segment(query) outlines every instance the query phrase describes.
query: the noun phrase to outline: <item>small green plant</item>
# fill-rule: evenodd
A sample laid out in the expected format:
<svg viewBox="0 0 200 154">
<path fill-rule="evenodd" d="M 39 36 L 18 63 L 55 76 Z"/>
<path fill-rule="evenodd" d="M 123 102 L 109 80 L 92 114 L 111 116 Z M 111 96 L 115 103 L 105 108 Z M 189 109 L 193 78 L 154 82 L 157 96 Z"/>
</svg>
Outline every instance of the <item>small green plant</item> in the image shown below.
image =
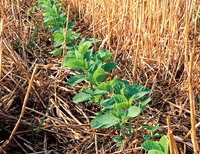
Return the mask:
<svg viewBox="0 0 200 154">
<path fill-rule="evenodd" d="M 34 131 L 33 121 L 31 119 L 31 130 L 32 140 L 34 144 L 34 150 L 37 143 L 37 138 L 39 134 L 41 128 L 46 116 L 43 116 L 43 117 L 39 125 L 38 129 L 35 136 Z M 50 104 L 50 100 L 49 103 L 48 103 L 46 112 L 47 114 Z"/>
<path fill-rule="evenodd" d="M 66 22 L 67 20 L 66 13 L 63 11 L 62 10 L 61 5 L 62 7 L 62 3 L 57 3 L 57 0 L 38 0 L 38 7 L 43 9 L 44 11 L 43 17 L 44 21 L 44 25 L 48 30 L 50 27 L 51 32 L 54 34 L 54 38 L 53 39 L 55 47 L 57 47 L 58 48 L 51 52 L 49 52 L 55 56 L 60 55 L 62 50 L 62 45 L 64 42 Z M 69 21 L 68 26 L 67 36 L 66 41 L 66 50 L 70 50 L 74 48 L 73 44 L 76 44 L 77 40 L 80 35 L 80 34 L 76 32 L 71 29 L 75 24 L 75 22 L 73 21 Z"/>
<path fill-rule="evenodd" d="M 34 40 L 36 36 L 38 30 L 38 26 L 39 25 L 35 26 L 35 29 L 33 35 L 31 39 L 31 45 L 30 43 L 31 51 L 34 46 Z"/>
<path fill-rule="evenodd" d="M 160 137 L 163 133 L 163 131 L 160 131 L 156 133 L 154 133 L 157 129 L 159 126 L 159 124 L 157 124 L 153 127 L 152 127 L 147 124 L 142 124 L 142 127 L 147 129 L 147 131 L 151 134 L 145 135 L 143 135 L 143 137 L 145 140 L 154 138 L 155 137 Z"/>
<path fill-rule="evenodd" d="M 162 136 L 159 141 L 160 142 L 156 141 L 149 140 L 142 143 L 142 147 L 147 151 L 149 152 L 146 154 L 168 154 L 169 147 L 168 142 L 167 136 Z"/>
<path fill-rule="evenodd" d="M 121 140 L 128 136 L 133 136 L 134 130 L 131 126 L 131 120 L 136 117 L 144 110 L 146 106 L 151 100 L 150 98 L 146 98 L 136 102 L 135 101 L 140 99 L 145 95 L 151 93 L 149 89 L 140 85 L 129 85 L 128 81 L 123 81 L 117 80 L 117 76 L 114 77 L 113 80 L 107 81 L 106 80 L 109 71 L 110 71 L 116 67 L 116 62 L 110 62 L 110 58 L 112 55 L 109 51 L 105 50 L 100 50 L 93 54 L 93 50 L 89 49 L 91 42 L 85 42 L 81 47 L 74 50 L 68 52 L 68 56 L 66 57 L 64 62 L 65 66 L 79 71 L 84 74 L 80 74 L 70 77 L 67 84 L 69 86 L 73 86 L 82 81 L 88 79 L 90 83 L 89 87 L 81 92 L 74 96 L 73 101 L 76 103 L 87 101 L 90 103 L 99 103 L 101 107 L 101 111 L 99 112 L 97 117 L 91 121 L 91 127 L 96 128 L 108 128 L 114 126 L 121 131 L 122 137 L 115 138 L 119 145 Z M 127 121 L 129 121 L 129 125 L 124 124 Z"/>
<path fill-rule="evenodd" d="M 110 73 L 108 73 L 118 65 L 110 60 L 112 55 L 108 50 L 101 49 L 94 53 L 93 46 L 94 39 L 89 39 L 87 40 L 83 38 L 80 42 L 76 42 L 80 34 L 69 29 L 75 24 L 70 22 L 67 33 L 66 56 L 64 59 L 63 66 L 69 68 L 73 71 L 78 71 L 80 74 L 73 76 L 68 79 L 67 86 L 74 86 L 79 83 L 85 80 L 89 81 L 88 87 L 86 89 L 82 89 L 80 93 L 76 94 L 73 98 L 73 103 L 78 103 L 87 101 L 89 103 L 98 103 L 102 109 L 98 112 L 98 116 L 91 121 L 91 128 L 101 128 L 105 129 L 114 126 L 120 130 L 121 136 L 119 136 L 114 139 L 118 144 L 119 147 L 123 139 L 126 137 L 133 136 L 134 130 L 131 126 L 132 119 L 136 117 L 144 110 L 146 106 L 151 100 L 150 98 L 141 99 L 146 95 L 151 93 L 151 90 L 141 85 L 130 85 L 128 81 L 118 80 L 116 75 L 112 80 L 108 81 L 107 78 Z M 45 10 L 43 17 L 46 28 L 50 28 L 52 33 L 54 34 L 54 45 L 58 48 L 51 53 L 55 56 L 61 53 L 64 41 L 65 30 L 66 20 L 67 22 L 65 13 L 61 9 L 61 3 L 59 3 L 55 0 L 39 0 L 38 3 L 39 7 Z"/>
</svg>

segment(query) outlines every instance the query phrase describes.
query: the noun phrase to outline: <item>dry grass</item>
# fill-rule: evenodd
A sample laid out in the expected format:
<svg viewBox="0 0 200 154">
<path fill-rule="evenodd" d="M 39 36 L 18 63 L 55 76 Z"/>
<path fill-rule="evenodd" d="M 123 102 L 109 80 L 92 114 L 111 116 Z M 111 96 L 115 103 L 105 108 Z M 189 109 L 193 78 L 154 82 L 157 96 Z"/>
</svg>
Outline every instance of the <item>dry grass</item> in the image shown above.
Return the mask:
<svg viewBox="0 0 200 154">
<path fill-rule="evenodd" d="M 147 133 L 144 129 L 140 127 L 142 123 L 147 123 L 151 125 L 159 123 L 161 130 L 173 132 L 170 136 L 175 139 L 179 153 L 192 153 L 196 145 L 193 146 L 191 139 L 187 137 L 183 140 L 184 136 L 190 131 L 191 127 L 190 114 L 194 123 L 192 125 L 192 130 L 196 129 L 197 144 L 199 144 L 200 134 L 199 121 L 200 119 L 197 102 L 197 97 L 200 90 L 200 60 L 199 56 L 200 30 L 199 25 L 195 23 L 199 21 L 199 10 L 196 10 L 196 17 L 193 16 L 195 6 L 200 3 L 198 0 L 151 0 L 147 1 L 143 0 L 74 0 L 70 0 L 70 20 L 76 20 L 77 24 L 75 28 L 80 30 L 85 37 L 94 37 L 100 40 L 99 47 L 109 49 L 114 55 L 114 60 L 118 63 L 118 67 L 113 71 L 113 75 L 118 75 L 119 78 L 128 80 L 132 83 L 142 84 L 152 89 L 153 93 L 152 97 L 153 101 L 148 106 L 144 114 L 137 119 L 133 119 L 133 127 L 138 127 L 136 138 L 128 138 L 121 148 L 117 148 L 113 139 L 119 132 L 113 128 L 103 130 L 101 129 L 95 130 L 90 127 L 90 120 L 95 117 L 98 110 L 98 105 L 90 105 L 86 103 L 74 104 L 71 100 L 74 94 L 75 94 L 88 83 L 85 83 L 72 88 L 66 88 L 66 81 L 74 73 L 65 68 L 60 69 L 58 64 L 62 64 L 62 57 L 53 57 L 47 53 L 54 49 L 53 43 L 49 41 L 51 34 L 42 27 L 42 11 L 38 11 L 33 14 L 27 14 L 28 9 L 36 4 L 35 0 L 28 1 L 22 0 L 2 0 L 0 3 L 0 56 L 3 51 L 2 60 L 0 57 L 0 71 L 1 75 L 0 84 L 0 134 L 4 133 L 6 137 L 0 136 L 0 145 L 3 145 L 10 136 L 19 118 L 25 96 L 35 64 L 39 65 L 29 96 L 21 122 L 10 143 L 0 151 L 4 153 L 34 153 L 38 152 L 45 153 L 144 153 L 140 145 L 143 141 L 142 136 Z M 38 142 L 35 150 L 31 139 L 31 119 L 34 123 L 34 129 L 36 132 L 43 115 L 47 115 L 38 138 Z M 168 123 L 171 127 L 168 131 L 166 119 L 167 116 L 171 116 L 171 125 L 168 120 Z M 34 41 L 34 47 L 30 46 L 34 31 L 37 32 Z M 46 113 L 46 106 L 50 100 L 51 104 L 48 113 Z M 68 8 L 68 4 L 65 0 L 63 9 L 67 12 Z M 189 57 L 192 52 L 195 58 L 191 61 Z M 190 111 L 190 102 L 196 103 Z M 195 123 L 198 123 L 195 128 Z"/>
</svg>

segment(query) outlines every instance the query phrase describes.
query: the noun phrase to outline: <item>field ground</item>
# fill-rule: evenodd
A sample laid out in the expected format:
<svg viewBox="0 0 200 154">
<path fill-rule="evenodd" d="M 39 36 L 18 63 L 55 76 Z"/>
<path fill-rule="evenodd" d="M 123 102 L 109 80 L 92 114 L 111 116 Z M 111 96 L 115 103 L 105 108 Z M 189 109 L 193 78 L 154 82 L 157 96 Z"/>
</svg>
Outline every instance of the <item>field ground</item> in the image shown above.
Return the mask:
<svg viewBox="0 0 200 154">
<path fill-rule="evenodd" d="M 137 135 L 126 139 L 121 147 L 116 147 L 116 143 L 112 140 L 115 136 L 120 135 L 118 130 L 113 127 L 106 129 L 94 129 L 90 127 L 90 122 L 96 115 L 99 110 L 99 105 L 95 104 L 82 103 L 76 104 L 72 102 L 73 96 L 78 93 L 80 89 L 87 86 L 87 82 L 81 83 L 74 87 L 66 87 L 69 77 L 75 74 L 67 68 L 60 68 L 62 60 L 61 56 L 52 56 L 49 52 L 54 50 L 55 48 L 51 40 L 52 34 L 43 27 L 42 10 L 38 10 L 32 13 L 28 13 L 31 7 L 35 6 L 37 1 L 33 0 L 28 1 L 24 0 L 1 0 L 0 5 L 0 54 L 0 99 L 0 149 L 1 153 L 50 153 L 131 153 L 145 153 L 141 146 L 144 141 L 143 136 L 148 133 L 141 125 L 145 123 L 152 125 L 159 124 L 158 130 L 162 130 L 166 134 L 172 130 L 179 152 L 187 154 L 193 153 L 194 147 L 191 136 L 185 137 L 187 133 L 191 130 L 191 112 L 196 114 L 192 121 L 199 125 L 200 119 L 198 100 L 200 88 L 200 24 L 198 0 L 187 0 L 183 1 L 179 0 L 123 0 L 94 0 L 76 0 L 62 1 L 63 5 L 63 9 L 66 13 L 69 4 L 70 8 L 69 20 L 76 21 L 76 25 L 72 29 L 77 30 L 86 38 L 92 38 L 94 37 L 99 39 L 98 46 L 108 50 L 113 53 L 113 59 L 118 63 L 117 68 L 112 71 L 111 76 L 117 75 L 119 79 L 128 80 L 130 83 L 143 85 L 151 89 L 154 92 L 149 96 L 153 99 L 144 112 L 137 118 L 133 119 L 132 124 L 133 128 L 138 130 Z M 46 116 L 38 136 L 37 143 L 35 148 L 32 140 L 31 127 L 32 120 L 35 134 L 44 115 Z M 5 142 L 9 139 L 23 109 L 25 109 L 21 122 L 11 141 L 5 146 Z M 39 66 L 36 72 L 30 92 L 28 89 L 33 71 L 36 64 Z M 198 144 L 200 144 L 200 129 L 197 125 L 196 130 L 196 136 Z M 166 119 L 169 115 L 170 118 L 171 130 L 169 129 Z M 191 102 L 195 102 L 195 106 L 190 107 Z M 28 97 L 26 106 L 23 105 L 26 99 Z M 50 102 L 49 110 L 46 105 Z M 28 90 L 30 95 L 26 95 Z"/>
</svg>

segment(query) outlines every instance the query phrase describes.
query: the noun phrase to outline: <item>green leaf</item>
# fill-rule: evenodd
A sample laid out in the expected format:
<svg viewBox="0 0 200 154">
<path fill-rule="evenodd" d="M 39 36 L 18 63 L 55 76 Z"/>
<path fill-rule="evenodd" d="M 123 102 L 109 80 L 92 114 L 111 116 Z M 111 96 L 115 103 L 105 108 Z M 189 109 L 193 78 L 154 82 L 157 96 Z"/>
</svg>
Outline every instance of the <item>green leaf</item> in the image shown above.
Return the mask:
<svg viewBox="0 0 200 154">
<path fill-rule="evenodd" d="M 112 114 L 120 119 L 121 119 L 125 118 L 125 114 L 127 114 L 127 112 L 125 112 L 125 110 L 121 108 L 117 108 L 115 107 L 111 110 L 110 110 Z M 124 124 L 120 122 L 120 125 Z M 126 118 L 128 118 L 127 115 Z"/>
<path fill-rule="evenodd" d="M 55 32 L 54 41 L 60 44 L 62 44 L 64 41 L 64 29 L 60 29 L 60 32 L 56 33 Z"/>
<path fill-rule="evenodd" d="M 160 142 L 156 142 L 154 141 L 149 140 L 144 142 L 143 141 L 142 146 L 143 148 L 148 151 L 153 150 L 157 150 L 163 152 L 163 148 L 162 147 L 159 143 Z"/>
<path fill-rule="evenodd" d="M 93 75 L 92 73 L 88 73 L 88 78 L 92 86 L 93 83 L 94 85 L 96 81 L 94 80 Z"/>
<path fill-rule="evenodd" d="M 151 98 L 146 98 L 144 99 L 139 102 L 138 102 L 135 104 L 133 105 L 138 107 L 141 106 L 139 107 L 143 110 L 141 111 L 144 111 L 147 105 L 151 100 Z M 139 105 L 139 104 L 140 104 L 141 105 Z"/>
<path fill-rule="evenodd" d="M 128 101 L 125 96 L 118 94 L 116 95 L 114 95 L 114 99 L 116 103 L 128 102 Z"/>
<path fill-rule="evenodd" d="M 121 83 L 122 81 L 125 85 L 126 86 L 130 85 L 129 84 L 129 82 L 124 80 L 121 80 Z"/>
<path fill-rule="evenodd" d="M 91 127 L 94 128 L 108 128 L 118 123 L 118 118 L 114 116 L 111 112 L 108 112 L 102 115 L 97 116 L 96 118 L 91 121 Z"/>
<path fill-rule="evenodd" d="M 103 82 L 99 84 L 97 88 L 98 89 L 108 91 L 108 90 L 107 86 L 105 82 Z"/>
<path fill-rule="evenodd" d="M 164 152 L 157 150 L 151 150 L 146 154 L 166 154 Z"/>
<path fill-rule="evenodd" d="M 67 52 L 68 56 L 74 56 L 76 59 L 75 49 L 71 49 L 73 50 L 70 50 Z"/>
<path fill-rule="evenodd" d="M 92 50 L 90 50 L 84 54 L 83 59 L 86 59 L 89 63 L 89 61 L 93 62 L 91 59 L 92 53 L 93 55 Z M 91 64 L 92 64 L 92 63 L 91 62 Z"/>
<path fill-rule="evenodd" d="M 54 50 L 51 52 L 48 53 L 53 54 L 53 56 L 57 56 L 61 54 L 61 50 L 63 49 L 59 48 L 55 50 Z"/>
<path fill-rule="evenodd" d="M 101 94 L 97 95 L 96 95 L 94 99 L 94 102 L 97 103 L 99 102 L 102 96 Z"/>
<path fill-rule="evenodd" d="M 125 88 L 125 84 L 121 81 L 117 81 L 115 82 L 113 87 L 116 94 L 122 94 L 121 90 L 124 88 Z"/>
<path fill-rule="evenodd" d="M 134 96 L 132 96 L 129 101 L 129 106 L 133 106 L 132 105 L 134 99 Z"/>
<path fill-rule="evenodd" d="M 95 58 L 93 59 L 97 60 L 98 59 L 102 61 L 103 62 L 104 62 L 108 60 L 110 60 L 108 59 L 112 56 L 112 52 L 111 54 L 108 50 L 102 49 L 98 51 L 94 54 L 94 56 Z"/>
<path fill-rule="evenodd" d="M 133 84 L 135 85 L 131 85 L 127 86 L 124 90 L 124 93 L 125 97 L 129 100 L 133 95 L 134 97 L 134 99 L 138 99 L 142 97 L 147 94 L 151 93 L 152 91 L 149 89 L 141 85 L 139 85 Z"/>
<path fill-rule="evenodd" d="M 156 131 L 159 126 L 159 124 L 156 124 L 152 129 L 151 131 L 153 132 Z"/>
<path fill-rule="evenodd" d="M 132 117 L 133 118 L 139 115 L 140 113 L 140 109 L 139 108 L 135 106 L 131 106 L 128 110 L 127 118 L 128 117 Z"/>
<path fill-rule="evenodd" d="M 168 154 L 169 149 L 168 140 L 167 136 L 162 136 L 160 140 L 159 141 L 160 145 L 163 147 L 164 151 L 165 154 Z"/>
<path fill-rule="evenodd" d="M 165 132 L 162 131 L 160 131 L 156 133 L 152 136 L 155 137 L 159 137 Z"/>
<path fill-rule="evenodd" d="M 151 136 L 149 135 L 143 135 L 143 138 L 146 140 L 151 138 Z"/>
<path fill-rule="evenodd" d="M 121 125 L 123 125 L 125 121 L 129 119 L 129 117 L 127 117 L 127 112 L 125 112 L 125 113 L 121 115 Z"/>
<path fill-rule="evenodd" d="M 31 13 L 35 12 L 36 8 L 36 6 L 34 6 L 30 8 L 28 12 L 29 13 Z"/>
<path fill-rule="evenodd" d="M 134 136 L 133 135 L 135 132 L 133 128 L 129 125 L 123 127 L 121 132 L 123 133 L 121 134 L 128 136 L 126 137 L 130 136 Z"/>
<path fill-rule="evenodd" d="M 148 124 L 142 124 L 142 127 L 147 129 L 149 131 L 153 130 L 152 129 Z"/>
<path fill-rule="evenodd" d="M 68 29 L 70 29 L 75 25 L 75 21 L 69 21 L 68 25 Z"/>
<path fill-rule="evenodd" d="M 96 60 L 93 64 L 90 71 L 92 73 L 94 73 L 97 69 L 102 67 L 102 62 L 100 60 Z"/>
<path fill-rule="evenodd" d="M 113 107 L 117 110 L 122 109 L 128 109 L 129 107 L 128 102 L 123 102 L 121 103 L 115 104 L 115 107 Z"/>
<path fill-rule="evenodd" d="M 119 136 L 118 136 L 114 138 L 114 142 L 120 143 L 121 141 L 122 143 L 122 138 Z"/>
<path fill-rule="evenodd" d="M 82 60 L 83 59 L 83 55 L 77 51 L 75 51 L 76 60 L 77 59 L 81 59 Z"/>
<path fill-rule="evenodd" d="M 115 104 L 115 102 L 113 97 L 109 98 L 111 99 L 102 100 L 100 103 L 103 107 L 108 108 L 112 108 Z"/>
<path fill-rule="evenodd" d="M 100 95 L 98 94 L 103 95 L 104 95 L 108 92 L 107 91 L 98 89 L 94 91 L 94 95 Z"/>
<path fill-rule="evenodd" d="M 107 84 L 107 88 L 108 90 L 106 91 L 111 92 L 113 93 L 113 86 L 115 83 L 116 81 L 117 83 L 117 77 L 116 75 L 113 79 L 113 80 L 108 81 Z"/>
<path fill-rule="evenodd" d="M 67 86 L 73 86 L 81 82 L 87 78 L 88 77 L 84 74 L 79 74 L 75 76 L 73 76 L 68 79 Z"/>
<path fill-rule="evenodd" d="M 107 72 L 111 71 L 113 69 L 117 66 L 117 63 L 113 62 L 110 62 L 106 63 L 104 66 L 103 64 L 103 69 Z"/>
<path fill-rule="evenodd" d="M 103 68 L 99 68 L 94 72 L 93 77 L 93 78 L 96 83 L 100 83 L 104 81 L 106 79 L 106 75 L 104 69 Z"/>
<path fill-rule="evenodd" d="M 77 94 L 73 97 L 73 102 L 76 103 L 83 102 L 89 100 L 93 98 L 94 97 L 89 94 L 82 92 L 81 92 Z"/>
<path fill-rule="evenodd" d="M 67 64 L 71 61 L 77 58 L 73 55 L 68 55 L 70 56 L 65 57 L 63 63 L 63 67 L 68 67 Z"/>
<path fill-rule="evenodd" d="M 87 61 L 85 60 L 78 59 L 74 59 L 72 60 L 67 63 L 67 67 L 72 68 L 84 69 L 87 70 L 88 68 Z"/>
<path fill-rule="evenodd" d="M 94 95 L 94 91 L 91 89 L 83 89 L 82 91 L 85 93 L 92 95 Z"/>
<path fill-rule="evenodd" d="M 79 53 L 83 55 L 87 52 L 88 52 L 89 48 L 90 47 L 92 43 L 88 41 L 84 42 L 79 48 Z"/>
<path fill-rule="evenodd" d="M 55 7 L 58 8 L 62 6 L 62 3 L 59 3 L 55 4 Z"/>
<path fill-rule="evenodd" d="M 122 143 L 117 143 L 117 146 L 115 147 L 121 147 L 122 145 Z"/>
</svg>

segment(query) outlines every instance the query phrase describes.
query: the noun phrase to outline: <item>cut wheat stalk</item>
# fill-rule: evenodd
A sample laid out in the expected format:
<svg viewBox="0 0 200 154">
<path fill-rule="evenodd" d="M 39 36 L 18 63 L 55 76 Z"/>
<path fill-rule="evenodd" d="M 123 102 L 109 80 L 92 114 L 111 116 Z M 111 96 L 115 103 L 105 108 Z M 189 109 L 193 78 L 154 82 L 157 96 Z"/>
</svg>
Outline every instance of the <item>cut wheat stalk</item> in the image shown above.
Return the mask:
<svg viewBox="0 0 200 154">
<path fill-rule="evenodd" d="M 168 130 L 168 134 L 167 135 L 169 140 L 170 150 L 170 154 L 179 154 L 177 146 L 174 138 L 173 133 L 171 126 L 170 118 L 168 115 L 166 119 L 167 120 Z"/>
<path fill-rule="evenodd" d="M 194 55 L 193 51 L 190 55 L 190 59 L 189 70 L 188 74 L 189 86 L 189 92 L 190 104 L 191 120 L 191 130 L 192 130 L 191 132 L 192 142 L 194 146 L 194 153 L 197 154 L 198 152 L 198 145 L 196 133 L 195 120 L 195 106 L 194 99 L 193 84 L 193 67 L 194 59 Z"/>
</svg>

